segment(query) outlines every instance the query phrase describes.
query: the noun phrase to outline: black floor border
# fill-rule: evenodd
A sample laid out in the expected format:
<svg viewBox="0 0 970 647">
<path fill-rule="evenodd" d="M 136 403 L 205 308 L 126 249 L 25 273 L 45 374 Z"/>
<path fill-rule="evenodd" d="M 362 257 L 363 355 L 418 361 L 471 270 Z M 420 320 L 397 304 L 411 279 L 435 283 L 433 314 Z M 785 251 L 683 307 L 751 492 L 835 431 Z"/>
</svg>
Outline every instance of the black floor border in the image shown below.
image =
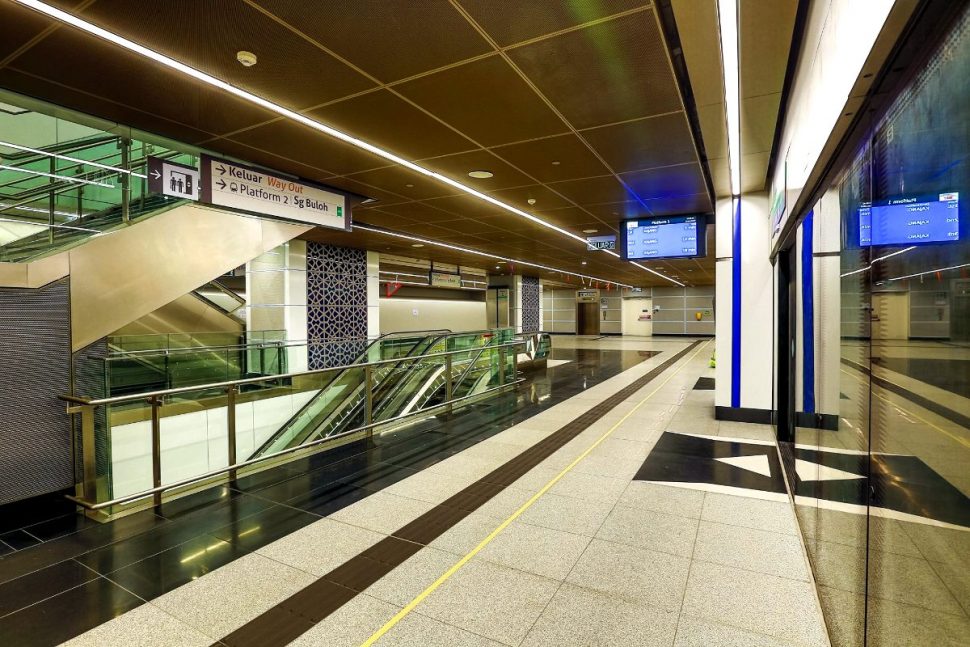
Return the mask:
<svg viewBox="0 0 970 647">
<path fill-rule="evenodd" d="M 873 374 L 869 368 L 842 356 L 841 362 L 869 376 L 870 380 L 879 386 L 900 396 L 922 407 L 958 424 L 966 429 L 970 429 L 970 417 L 948 408 L 930 399 L 915 393 L 899 385 Z"/>
<path fill-rule="evenodd" d="M 633 395 L 704 341 L 695 341 L 660 364 L 641 377 L 499 467 L 340 566 L 224 637 L 213 645 L 231 647 L 282 647 L 293 641 L 379 580 L 551 455 L 613 409 L 617 405 Z"/>
</svg>

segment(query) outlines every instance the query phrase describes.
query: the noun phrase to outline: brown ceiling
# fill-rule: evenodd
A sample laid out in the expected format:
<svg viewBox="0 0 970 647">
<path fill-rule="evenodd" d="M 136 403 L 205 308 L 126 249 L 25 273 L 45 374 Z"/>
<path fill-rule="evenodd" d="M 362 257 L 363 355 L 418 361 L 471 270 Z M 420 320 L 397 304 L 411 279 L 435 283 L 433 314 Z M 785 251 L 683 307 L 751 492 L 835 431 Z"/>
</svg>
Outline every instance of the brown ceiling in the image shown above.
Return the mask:
<svg viewBox="0 0 970 647">
<path fill-rule="evenodd" d="M 218 0 L 145 3 L 126 0 L 62 1 L 56 3 L 99 25 L 287 107 L 292 108 L 473 187 L 578 234 L 585 228 L 611 234 L 623 217 L 712 212 L 711 198 L 654 7 L 639 1 L 580 2 L 497 0 L 426 0 L 405 3 L 359 0 L 351 4 L 329 0 Z M 668 284 L 649 273 L 601 253 L 586 252 L 582 244 L 409 170 L 178 75 L 109 44 L 7 2 L 0 2 L 0 86 L 197 146 L 333 185 L 378 200 L 354 212 L 355 221 L 636 285 Z M 358 230 L 352 233 L 314 231 L 316 239 L 394 253 L 494 268 L 493 262 Z M 707 259 L 651 262 L 649 266 L 697 285 L 713 283 L 713 240 Z M 255 51 L 260 63 L 245 69 L 234 60 L 237 50 Z M 477 181 L 466 174 L 475 169 L 491 170 L 495 177 Z"/>
</svg>

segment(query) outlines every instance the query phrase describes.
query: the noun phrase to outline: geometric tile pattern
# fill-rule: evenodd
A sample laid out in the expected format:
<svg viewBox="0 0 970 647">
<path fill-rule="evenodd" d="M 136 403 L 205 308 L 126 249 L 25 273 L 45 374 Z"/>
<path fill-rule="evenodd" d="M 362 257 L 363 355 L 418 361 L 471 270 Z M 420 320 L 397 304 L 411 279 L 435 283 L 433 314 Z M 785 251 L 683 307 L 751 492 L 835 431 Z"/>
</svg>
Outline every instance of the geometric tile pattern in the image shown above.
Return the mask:
<svg viewBox="0 0 970 647">
<path fill-rule="evenodd" d="M 522 276 L 521 281 L 521 285 L 522 333 L 529 333 L 538 332 L 540 328 L 540 310 L 539 279 L 535 277 Z"/>
<path fill-rule="evenodd" d="M 308 241 L 307 246 L 307 296 L 308 368 L 314 370 L 347 364 L 354 361 L 367 344 L 367 269 L 366 250 L 339 247 Z"/>
</svg>

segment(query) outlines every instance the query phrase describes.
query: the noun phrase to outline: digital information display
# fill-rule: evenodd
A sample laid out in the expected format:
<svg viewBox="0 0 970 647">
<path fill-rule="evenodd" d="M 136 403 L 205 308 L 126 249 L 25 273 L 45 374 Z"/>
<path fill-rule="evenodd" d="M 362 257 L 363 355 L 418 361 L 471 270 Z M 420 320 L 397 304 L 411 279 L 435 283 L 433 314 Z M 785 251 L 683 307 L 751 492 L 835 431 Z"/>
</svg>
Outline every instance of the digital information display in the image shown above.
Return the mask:
<svg viewBox="0 0 970 647">
<path fill-rule="evenodd" d="M 960 234 L 959 211 L 959 193 L 953 192 L 923 196 L 899 197 L 872 203 L 863 203 L 859 209 L 860 246 L 883 245 L 905 245 L 957 241 Z"/>
<path fill-rule="evenodd" d="M 664 218 L 653 218 L 646 220 L 625 221 L 626 258 L 630 260 L 681 257 L 693 257 L 705 255 L 705 219 L 697 216 L 677 216 Z"/>
</svg>

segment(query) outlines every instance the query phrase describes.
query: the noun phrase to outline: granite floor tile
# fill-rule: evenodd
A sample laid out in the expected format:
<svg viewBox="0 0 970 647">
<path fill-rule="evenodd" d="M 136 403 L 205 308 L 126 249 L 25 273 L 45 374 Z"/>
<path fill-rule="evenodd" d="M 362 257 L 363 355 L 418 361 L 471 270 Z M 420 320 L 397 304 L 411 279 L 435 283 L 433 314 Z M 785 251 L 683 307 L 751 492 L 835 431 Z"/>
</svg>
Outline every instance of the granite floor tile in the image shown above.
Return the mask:
<svg viewBox="0 0 970 647">
<path fill-rule="evenodd" d="M 683 602 L 683 614 L 699 617 L 766 635 L 797 644 L 824 646 L 828 643 L 817 608 L 814 587 L 809 583 L 694 560 Z"/>
<path fill-rule="evenodd" d="M 699 618 L 682 615 L 679 621 L 674 647 L 792 647 L 795 643 L 752 632 L 742 629 Z"/>
<path fill-rule="evenodd" d="M 694 519 L 650 511 L 618 504 L 611 512 L 595 535 L 598 539 L 630 545 L 689 558 L 693 553 L 698 521 Z"/>
<path fill-rule="evenodd" d="M 798 529 L 790 502 L 773 501 L 715 493 L 707 493 L 700 518 L 706 521 L 794 535 L 798 535 Z"/>
<path fill-rule="evenodd" d="M 548 492 L 533 503 L 517 520 L 532 525 L 591 537 L 595 535 L 614 506 L 610 501 L 586 501 L 570 497 L 566 497 Z"/>
<path fill-rule="evenodd" d="M 473 633 L 509 645 L 517 645 L 523 639 L 555 593 L 560 582 L 482 560 L 473 559 L 423 601 L 419 608 L 419 613 Z"/>
<path fill-rule="evenodd" d="M 617 503 L 646 510 L 698 519 L 701 516 L 705 494 L 701 491 L 656 484 L 639 481 L 631 481 Z"/>
<path fill-rule="evenodd" d="M 123 615 L 113 619 L 65 643 L 65 647 L 129 647 L 140 645 L 155 647 L 206 647 L 212 644 L 213 638 L 175 618 L 152 604 L 145 604 Z"/>
<path fill-rule="evenodd" d="M 593 539 L 567 578 L 567 582 L 576 586 L 593 589 L 604 594 L 647 601 L 653 605 L 669 611 L 679 610 L 686 586 L 689 564 L 688 559 L 637 547 Z"/>
<path fill-rule="evenodd" d="M 315 581 L 314 576 L 257 554 L 251 554 L 240 558 L 221 568 L 155 599 L 153 604 L 185 623 L 215 638 L 220 638 L 232 632 L 267 610 Z"/>
<path fill-rule="evenodd" d="M 556 580 L 564 579 L 582 554 L 590 540 L 587 536 L 573 534 L 517 522 L 513 522 L 500 533 L 478 554 L 480 558 L 513 568 Z"/>
<path fill-rule="evenodd" d="M 383 539 L 384 534 L 328 518 L 320 520 L 257 550 L 257 554 L 317 576 L 322 576 Z"/>
<path fill-rule="evenodd" d="M 522 643 L 522 647 L 558 647 L 568 645 L 610 646 L 619 645 L 640 645 L 663 646 L 672 644 L 677 624 L 677 612 L 652 606 L 645 600 L 620 596 L 615 596 L 565 583 L 557 592 Z"/>
<path fill-rule="evenodd" d="M 428 502 L 380 491 L 373 494 L 368 497 L 330 515 L 331 519 L 384 534 L 390 534 L 414 520 L 434 507 L 433 503 Z"/>
<path fill-rule="evenodd" d="M 811 581 L 800 537 L 710 522 L 701 520 L 692 557 L 696 560 L 701 560 L 806 582 Z"/>
</svg>

